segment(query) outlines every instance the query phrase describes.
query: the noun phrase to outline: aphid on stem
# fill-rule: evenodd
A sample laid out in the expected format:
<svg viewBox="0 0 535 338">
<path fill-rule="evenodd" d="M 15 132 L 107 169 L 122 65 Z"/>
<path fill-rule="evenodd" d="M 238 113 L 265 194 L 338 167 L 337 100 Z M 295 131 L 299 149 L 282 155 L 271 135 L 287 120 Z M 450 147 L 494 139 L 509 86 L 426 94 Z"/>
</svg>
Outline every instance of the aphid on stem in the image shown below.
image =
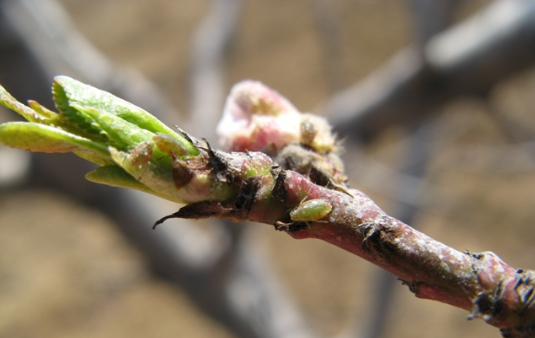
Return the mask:
<svg viewBox="0 0 535 338">
<path fill-rule="evenodd" d="M 327 221 L 320 220 L 331 212 L 332 208 L 332 204 L 324 199 L 314 199 L 306 201 L 306 197 L 297 207 L 290 211 L 290 217 L 292 221 L 287 223 L 280 221 L 275 222 L 275 228 L 278 230 L 289 229 L 293 226 L 299 224 L 305 224 L 307 227 L 309 222 L 327 223 Z"/>
<path fill-rule="evenodd" d="M 312 221 L 316 221 L 326 216 L 330 213 L 332 209 L 332 205 L 324 199 L 311 199 L 313 200 L 303 201 L 295 208 L 290 212 L 290 216 L 293 221 L 302 221 L 307 222 Z"/>
</svg>

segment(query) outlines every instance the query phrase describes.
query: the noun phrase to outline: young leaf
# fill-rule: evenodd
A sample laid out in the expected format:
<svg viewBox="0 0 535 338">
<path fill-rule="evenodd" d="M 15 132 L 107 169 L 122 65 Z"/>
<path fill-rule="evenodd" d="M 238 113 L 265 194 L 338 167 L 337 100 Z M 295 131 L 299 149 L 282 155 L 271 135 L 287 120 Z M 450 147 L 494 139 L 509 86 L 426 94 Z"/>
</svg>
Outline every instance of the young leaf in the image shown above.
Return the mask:
<svg viewBox="0 0 535 338">
<path fill-rule="evenodd" d="M 14 111 L 29 121 L 33 122 L 43 123 L 50 117 L 46 115 L 42 115 L 38 112 L 30 108 L 19 102 L 0 85 L 0 104 Z"/>
<path fill-rule="evenodd" d="M 97 168 L 87 174 L 86 175 L 86 179 L 92 182 L 109 185 L 111 186 L 138 190 L 147 193 L 154 195 L 160 195 L 148 187 L 138 181 L 129 174 L 123 169 L 118 166 L 114 165 L 109 165 Z"/>
<path fill-rule="evenodd" d="M 190 155 L 194 156 L 199 154 L 198 150 L 186 139 L 182 136 L 178 134 L 161 122 L 155 117 L 144 110 L 107 92 L 98 89 L 65 76 L 59 76 L 55 78 L 53 88 L 54 99 L 58 109 L 62 113 L 76 117 L 78 113 L 72 111 L 74 106 L 86 108 L 92 108 L 115 115 L 141 128 L 149 131 L 153 133 L 162 133 L 170 135 L 178 140 L 184 147 L 188 149 Z"/>
<path fill-rule="evenodd" d="M 106 157 L 111 157 L 106 146 L 82 137 L 68 133 L 60 129 L 45 125 L 35 123 L 19 122 L 9 122 L 0 124 L 0 142 L 12 147 L 31 151 L 53 153 L 61 153 L 87 150 Z"/>
</svg>

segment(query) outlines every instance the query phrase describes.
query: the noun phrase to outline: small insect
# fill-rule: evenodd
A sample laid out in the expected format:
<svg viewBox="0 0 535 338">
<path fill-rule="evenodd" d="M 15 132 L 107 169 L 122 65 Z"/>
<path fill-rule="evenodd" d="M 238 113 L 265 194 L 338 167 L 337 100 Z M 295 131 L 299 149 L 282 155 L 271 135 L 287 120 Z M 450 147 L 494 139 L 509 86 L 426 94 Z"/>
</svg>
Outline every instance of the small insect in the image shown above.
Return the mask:
<svg viewBox="0 0 535 338">
<path fill-rule="evenodd" d="M 332 209 L 332 205 L 327 201 L 323 199 L 312 199 L 301 203 L 294 209 L 290 212 L 290 216 L 293 221 L 298 221 L 305 222 L 316 221 L 326 216 L 330 213 Z"/>
<path fill-rule="evenodd" d="M 130 154 L 130 158 L 132 166 L 135 166 L 140 168 L 151 160 L 152 156 L 152 146 L 153 145 L 148 142 L 142 142 L 135 147 Z"/>
<path fill-rule="evenodd" d="M 274 225 L 276 230 L 283 231 L 298 231 L 308 227 L 310 222 L 326 223 L 326 221 L 321 221 L 320 219 L 328 215 L 332 209 L 332 205 L 327 201 L 323 199 L 315 199 L 301 202 L 299 206 L 290 211 L 291 223 L 286 223 L 282 221 L 276 221 Z"/>
<path fill-rule="evenodd" d="M 159 148 L 169 154 L 172 152 L 176 156 L 181 157 L 189 154 L 188 149 L 179 142 L 173 137 L 169 135 L 161 133 L 159 133 L 152 137 L 154 142 Z"/>
</svg>

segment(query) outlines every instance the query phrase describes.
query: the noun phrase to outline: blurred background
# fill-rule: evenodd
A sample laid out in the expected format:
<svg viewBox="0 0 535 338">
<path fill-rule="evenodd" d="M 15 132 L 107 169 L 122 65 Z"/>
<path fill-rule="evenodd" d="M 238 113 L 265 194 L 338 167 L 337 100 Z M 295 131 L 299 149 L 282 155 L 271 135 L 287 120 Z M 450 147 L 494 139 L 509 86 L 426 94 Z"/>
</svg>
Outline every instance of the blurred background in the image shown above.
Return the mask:
<svg viewBox="0 0 535 338">
<path fill-rule="evenodd" d="M 531 0 L 446 0 L 297 0 L 293 1 L 189 0 L 0 0 L 0 83 L 19 100 L 35 99 L 52 109 L 50 86 L 54 75 L 65 74 L 115 94 L 142 107 L 166 121 L 217 144 L 214 129 L 231 86 L 242 79 L 258 79 L 288 98 L 302 111 L 311 111 L 327 116 L 344 142 L 349 185 L 370 195 L 385 211 L 459 251 L 493 251 L 513 267 L 535 269 L 535 232 L 532 222 L 535 217 L 535 117 L 535 3 Z M 83 179 L 92 166 L 70 155 L 32 154 L 0 146 L 0 337 L 359 337 L 500 337 L 499 331 L 480 320 L 466 321 L 467 312 L 437 302 L 416 299 L 400 282 L 361 259 L 328 244 L 313 240 L 297 241 L 267 225 L 172 220 L 152 232 L 153 221 L 178 209 L 176 205 L 130 191 L 98 186 Z M 1 109 L 0 122 L 17 119 L 11 112 Z"/>
</svg>

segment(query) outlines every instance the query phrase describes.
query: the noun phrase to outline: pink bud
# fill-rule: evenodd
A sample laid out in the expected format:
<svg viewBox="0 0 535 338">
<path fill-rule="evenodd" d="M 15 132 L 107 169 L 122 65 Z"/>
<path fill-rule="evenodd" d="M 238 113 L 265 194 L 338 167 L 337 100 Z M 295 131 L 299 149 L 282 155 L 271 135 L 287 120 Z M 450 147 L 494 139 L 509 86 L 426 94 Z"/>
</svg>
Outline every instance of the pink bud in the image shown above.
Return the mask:
<svg viewBox="0 0 535 338">
<path fill-rule="evenodd" d="M 301 116 L 297 109 L 285 98 L 260 82 L 248 80 L 235 85 L 226 101 L 223 116 L 217 127 L 217 132 L 221 146 L 228 151 L 261 151 L 273 154 L 277 153 L 279 149 L 290 143 L 300 142 L 300 130 Z"/>
</svg>

